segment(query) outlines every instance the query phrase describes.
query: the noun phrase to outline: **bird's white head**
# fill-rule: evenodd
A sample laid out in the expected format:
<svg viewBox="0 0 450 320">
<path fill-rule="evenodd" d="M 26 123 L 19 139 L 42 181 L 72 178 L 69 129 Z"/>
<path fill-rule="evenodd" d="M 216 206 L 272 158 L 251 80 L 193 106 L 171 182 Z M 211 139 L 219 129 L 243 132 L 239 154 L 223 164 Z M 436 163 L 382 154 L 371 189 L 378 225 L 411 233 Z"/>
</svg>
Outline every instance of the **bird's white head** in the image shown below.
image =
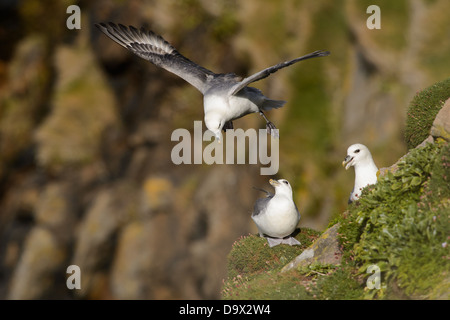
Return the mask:
<svg viewBox="0 0 450 320">
<path fill-rule="evenodd" d="M 269 182 L 275 189 L 275 194 L 282 194 L 292 197 L 292 188 L 290 184 L 287 180 L 283 179 L 276 180 L 270 179 Z"/>
<path fill-rule="evenodd" d="M 222 129 L 224 125 L 224 123 L 223 119 L 219 114 L 215 113 L 209 113 L 205 114 L 205 124 L 209 131 L 213 132 L 213 133 L 216 139 L 219 143 L 221 142 L 222 134 Z"/>
<path fill-rule="evenodd" d="M 361 144 L 352 144 L 347 150 L 347 154 L 342 164 L 345 168 L 347 170 L 352 166 L 356 166 L 356 165 L 369 162 L 373 162 L 372 156 L 369 150 L 365 145 Z"/>
</svg>

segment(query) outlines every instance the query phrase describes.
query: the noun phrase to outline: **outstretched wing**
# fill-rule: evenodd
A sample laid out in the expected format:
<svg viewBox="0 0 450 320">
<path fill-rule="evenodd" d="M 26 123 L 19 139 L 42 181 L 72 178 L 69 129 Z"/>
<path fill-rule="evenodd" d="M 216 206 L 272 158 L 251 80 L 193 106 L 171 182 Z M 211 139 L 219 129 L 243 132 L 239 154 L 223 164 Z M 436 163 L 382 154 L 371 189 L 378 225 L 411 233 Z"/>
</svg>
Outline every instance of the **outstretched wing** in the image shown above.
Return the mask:
<svg viewBox="0 0 450 320">
<path fill-rule="evenodd" d="M 281 69 L 289 66 L 300 61 L 308 59 L 318 57 L 327 56 L 331 53 L 329 51 L 325 51 L 319 50 L 301 57 L 288 61 L 280 63 L 274 66 L 267 68 L 248 77 L 244 79 L 240 82 L 232 87 L 229 92 L 230 95 L 234 95 L 251 83 L 265 78 L 271 74 Z"/>
<path fill-rule="evenodd" d="M 177 75 L 198 89 L 202 93 L 206 92 L 209 87 L 208 80 L 216 75 L 214 72 L 202 67 L 180 54 L 176 49 L 160 36 L 152 32 L 142 28 L 139 30 L 132 26 L 126 27 L 120 24 L 118 25 L 110 22 L 106 23 L 95 24 L 99 29 L 111 39 L 140 57 L 151 62 L 157 66 L 164 68 L 164 69 Z"/>
</svg>

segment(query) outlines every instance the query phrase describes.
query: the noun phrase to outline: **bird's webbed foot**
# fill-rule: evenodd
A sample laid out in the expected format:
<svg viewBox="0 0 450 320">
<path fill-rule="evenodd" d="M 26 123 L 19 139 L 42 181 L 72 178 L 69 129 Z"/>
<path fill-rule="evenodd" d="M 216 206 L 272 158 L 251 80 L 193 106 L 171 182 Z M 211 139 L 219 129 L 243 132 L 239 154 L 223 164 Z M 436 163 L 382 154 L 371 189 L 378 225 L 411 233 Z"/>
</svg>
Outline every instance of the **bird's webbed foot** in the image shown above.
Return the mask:
<svg viewBox="0 0 450 320">
<path fill-rule="evenodd" d="M 269 121 L 269 122 L 266 123 L 266 127 L 268 134 L 275 138 L 279 138 L 279 131 L 273 123 Z"/>
<path fill-rule="evenodd" d="M 283 241 L 284 244 L 287 244 L 291 246 L 296 245 L 301 245 L 301 244 L 298 240 L 293 237 L 286 237 L 288 238 L 284 238 Z"/>
<path fill-rule="evenodd" d="M 279 131 L 276 127 L 272 122 L 268 120 L 264 113 L 261 111 L 260 110 L 260 115 L 265 119 L 266 123 L 266 127 L 267 133 L 271 135 L 271 136 L 275 138 L 279 138 Z"/>
<path fill-rule="evenodd" d="M 281 244 L 286 244 L 291 246 L 296 245 L 301 245 L 301 243 L 293 237 L 289 236 L 289 237 L 282 238 L 278 238 L 266 237 L 267 241 L 268 241 L 269 247 L 273 247 L 278 245 Z"/>
</svg>

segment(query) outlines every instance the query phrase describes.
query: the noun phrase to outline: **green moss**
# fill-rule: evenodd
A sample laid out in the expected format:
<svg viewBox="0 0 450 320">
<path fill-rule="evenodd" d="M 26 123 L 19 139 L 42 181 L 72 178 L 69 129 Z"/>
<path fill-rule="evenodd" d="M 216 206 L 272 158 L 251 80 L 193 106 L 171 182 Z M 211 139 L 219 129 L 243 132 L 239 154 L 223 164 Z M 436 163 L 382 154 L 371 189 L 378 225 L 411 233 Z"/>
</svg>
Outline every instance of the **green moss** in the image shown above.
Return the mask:
<svg viewBox="0 0 450 320">
<path fill-rule="evenodd" d="M 313 298 L 309 290 L 303 285 L 308 279 L 297 272 L 293 271 L 286 273 L 282 273 L 272 271 L 260 273 L 251 278 L 239 276 L 225 282 L 222 292 L 222 298 L 227 300 L 234 299 L 241 299 L 246 300 L 250 299 L 267 300 L 304 300 Z"/>
<path fill-rule="evenodd" d="M 418 93 L 412 100 L 408 110 L 406 123 L 405 138 L 408 148 L 414 148 L 429 136 L 430 130 L 433 122 L 437 114 L 442 107 L 444 103 L 450 96 L 450 77 L 429 87 Z"/>
<path fill-rule="evenodd" d="M 352 257 L 359 267 L 361 273 L 365 273 L 369 265 L 375 264 L 379 266 L 382 272 L 382 281 L 389 286 L 368 292 L 368 297 L 383 297 L 387 288 L 394 283 L 408 296 L 424 296 L 432 294 L 433 289 L 442 282 L 442 274 L 448 274 L 449 268 L 447 260 L 448 252 L 446 245 L 449 228 L 448 215 L 450 204 L 449 170 L 450 148 L 448 144 L 439 143 L 437 144 L 428 144 L 424 147 L 411 150 L 398 164 L 398 168 L 394 173 L 390 172 L 380 178 L 376 185 L 365 189 L 360 200 L 351 205 L 341 221 L 341 239 L 346 257 Z"/>
<path fill-rule="evenodd" d="M 306 228 L 302 228 L 295 238 L 301 242 L 301 246 L 296 246 L 280 245 L 270 248 L 267 243 L 267 240 L 256 235 L 251 235 L 241 238 L 234 243 L 231 251 L 228 256 L 227 263 L 228 275 L 223 287 L 222 296 L 225 299 L 232 299 L 236 298 L 241 299 L 287 299 L 287 296 L 293 297 L 301 297 L 305 298 L 305 291 L 293 288 L 289 289 L 294 284 L 302 280 L 303 276 L 289 273 L 283 274 L 279 272 L 281 268 L 296 257 L 316 239 L 320 233 L 311 229 Z M 272 290 L 267 288 L 273 286 Z"/>
<path fill-rule="evenodd" d="M 358 278 L 352 270 L 350 266 L 316 265 L 312 265 L 307 267 L 303 267 L 297 270 L 294 269 L 283 273 L 273 270 L 256 273 L 252 276 L 239 275 L 226 281 L 223 286 L 222 295 L 222 299 L 242 299 L 275 300 L 279 299 L 286 300 L 307 300 L 318 299 L 322 300 L 329 299 L 360 299 L 364 293 L 363 285 L 357 280 Z"/>
<path fill-rule="evenodd" d="M 228 279 L 240 276 L 251 276 L 258 273 L 270 270 L 278 269 L 282 267 L 297 256 L 315 240 L 319 236 L 319 232 L 306 228 L 302 228 L 295 238 L 301 242 L 302 246 L 297 246 L 279 245 L 272 248 L 269 247 L 266 239 L 255 235 L 250 235 L 242 238 L 235 242 L 228 256 Z"/>
<path fill-rule="evenodd" d="M 305 248 L 309 247 L 319 236 L 319 232 L 305 228 L 295 237 L 303 244 L 299 246 L 292 246 L 280 245 L 272 248 L 268 247 L 266 240 L 255 235 L 244 236 L 235 243 L 228 257 L 228 276 L 223 285 L 222 294 L 222 299 L 269 299 L 273 300 L 280 299 L 286 300 L 331 299 L 358 299 L 362 297 L 364 292 L 363 287 L 358 278 L 352 264 L 345 263 L 341 266 L 314 264 L 293 269 L 287 272 L 280 272 L 281 268 L 301 253 Z"/>
<path fill-rule="evenodd" d="M 319 277 L 312 291 L 315 298 L 322 300 L 350 300 L 361 299 L 363 296 L 363 286 L 357 281 L 357 277 L 354 272 L 353 273 L 349 267 L 340 267 L 325 277 Z"/>
</svg>

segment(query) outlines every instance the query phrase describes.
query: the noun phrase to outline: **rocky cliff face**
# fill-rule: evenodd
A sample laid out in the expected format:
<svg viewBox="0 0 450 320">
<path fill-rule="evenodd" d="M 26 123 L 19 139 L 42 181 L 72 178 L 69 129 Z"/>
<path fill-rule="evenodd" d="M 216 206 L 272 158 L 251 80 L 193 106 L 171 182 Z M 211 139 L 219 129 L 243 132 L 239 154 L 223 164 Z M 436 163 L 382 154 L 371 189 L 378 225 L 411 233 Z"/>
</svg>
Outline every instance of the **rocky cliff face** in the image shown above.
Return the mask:
<svg viewBox="0 0 450 320">
<path fill-rule="evenodd" d="M 69 31 L 65 26 L 67 1 L 50 1 L 45 8 L 26 1 L 20 6 L 13 1 L 1 11 L 16 19 L 1 20 L 5 30 L 0 67 L 0 298 L 21 299 L 54 298 L 124 299 L 199 298 L 218 298 L 227 255 L 234 240 L 255 230 L 250 215 L 254 201 L 260 195 L 251 186 L 264 187 L 269 177 L 260 176 L 259 165 L 173 165 L 170 155 L 176 142 L 171 141 L 172 130 L 179 128 L 193 129 L 193 121 L 203 118 L 201 95 L 182 80 L 137 58 L 98 32 L 92 25 L 98 21 L 111 21 L 138 26 L 146 25 L 169 40 L 185 56 L 217 72 L 234 72 L 244 76 L 273 64 L 319 49 L 331 50 L 332 56 L 293 67 L 255 84 L 270 98 L 288 100 L 286 107 L 270 113 L 270 118 L 281 129 L 279 177 L 287 178 L 295 188 L 294 197 L 303 215 L 300 225 L 323 229 L 332 215 L 344 209 L 353 178 L 338 168 L 347 146 L 357 141 L 371 146 L 380 167 L 393 163 L 405 150 L 401 134 L 407 102 L 417 90 L 441 79 L 449 73 L 442 66 L 448 65 L 448 43 L 441 40 L 447 29 L 448 1 L 400 1 L 395 5 L 382 2 L 382 29 L 374 32 L 365 28 L 366 5 L 355 1 L 274 1 L 262 6 L 257 2 L 165 1 L 139 1 L 121 2 L 104 0 L 93 3 L 80 1 L 82 29 Z M 66 268 L 73 263 L 81 268 L 81 290 L 69 290 L 66 286 Z M 235 127 L 264 128 L 264 122 L 255 114 L 235 122 Z"/>
</svg>

